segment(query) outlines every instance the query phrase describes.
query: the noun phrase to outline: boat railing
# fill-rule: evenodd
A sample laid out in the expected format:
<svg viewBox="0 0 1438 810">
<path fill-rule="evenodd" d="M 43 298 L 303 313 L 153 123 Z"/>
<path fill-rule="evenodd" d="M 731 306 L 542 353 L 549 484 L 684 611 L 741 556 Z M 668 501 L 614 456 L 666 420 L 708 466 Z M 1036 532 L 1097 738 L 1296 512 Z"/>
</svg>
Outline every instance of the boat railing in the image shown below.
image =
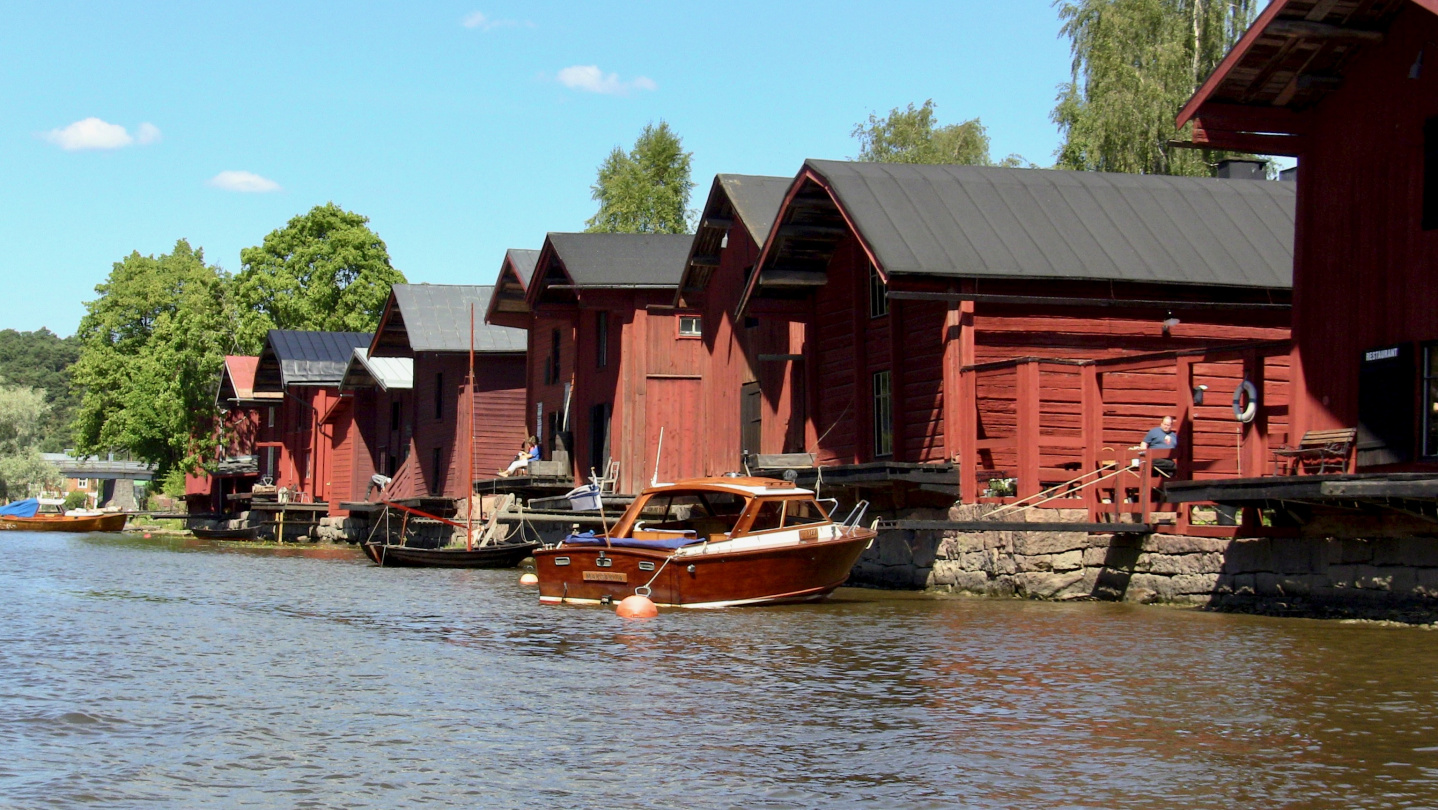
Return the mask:
<svg viewBox="0 0 1438 810">
<path fill-rule="evenodd" d="M 849 514 L 839 525 L 841 532 L 845 534 L 851 534 L 858 528 L 861 523 L 865 513 L 870 504 L 868 500 L 860 500 L 855 505 Z"/>
</svg>

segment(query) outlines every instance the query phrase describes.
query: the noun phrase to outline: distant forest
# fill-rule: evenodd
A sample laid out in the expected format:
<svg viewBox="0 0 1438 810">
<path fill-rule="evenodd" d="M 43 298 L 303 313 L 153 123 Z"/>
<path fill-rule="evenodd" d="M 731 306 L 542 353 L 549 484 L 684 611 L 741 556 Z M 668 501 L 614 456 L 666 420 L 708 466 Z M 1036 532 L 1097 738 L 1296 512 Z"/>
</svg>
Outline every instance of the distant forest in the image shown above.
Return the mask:
<svg viewBox="0 0 1438 810">
<path fill-rule="evenodd" d="M 21 332 L 11 329 L 0 330 L 0 383 L 42 389 L 52 409 L 44 420 L 43 436 L 39 448 L 41 452 L 60 452 L 74 444 L 71 425 L 79 396 L 70 387 L 69 368 L 79 357 L 80 343 L 76 337 L 61 338 L 44 328 L 33 332 Z"/>
</svg>

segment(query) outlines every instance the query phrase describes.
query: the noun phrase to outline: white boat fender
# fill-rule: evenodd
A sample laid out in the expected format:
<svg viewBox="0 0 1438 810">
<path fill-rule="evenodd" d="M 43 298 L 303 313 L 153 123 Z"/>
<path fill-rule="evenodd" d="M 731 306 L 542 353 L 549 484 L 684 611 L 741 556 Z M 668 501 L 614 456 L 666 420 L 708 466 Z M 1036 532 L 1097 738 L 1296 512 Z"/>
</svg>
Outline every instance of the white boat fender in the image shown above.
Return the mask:
<svg viewBox="0 0 1438 810">
<path fill-rule="evenodd" d="M 1253 383 L 1245 378 L 1235 391 L 1232 403 L 1236 419 L 1244 424 L 1252 422 L 1255 417 L 1259 401 L 1257 390 Z"/>
</svg>

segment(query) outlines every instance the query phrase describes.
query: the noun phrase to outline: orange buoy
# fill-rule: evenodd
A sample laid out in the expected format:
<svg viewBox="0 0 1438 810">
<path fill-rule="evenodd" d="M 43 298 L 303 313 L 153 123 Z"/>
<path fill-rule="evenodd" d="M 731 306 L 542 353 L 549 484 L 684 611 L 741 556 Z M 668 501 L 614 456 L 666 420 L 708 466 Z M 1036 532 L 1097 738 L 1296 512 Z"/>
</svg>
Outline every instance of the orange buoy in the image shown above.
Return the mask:
<svg viewBox="0 0 1438 810">
<path fill-rule="evenodd" d="M 143 537 L 146 539 L 150 539 L 151 538 L 151 534 L 147 532 L 148 533 L 144 533 Z"/>
<path fill-rule="evenodd" d="M 527 586 L 537 585 L 539 581 L 537 576 L 531 572 L 525 572 L 519 579 L 519 584 Z"/>
<path fill-rule="evenodd" d="M 616 609 L 616 614 L 622 618 L 655 618 L 658 614 L 657 607 L 649 598 L 636 594 L 625 598 L 621 601 Z"/>
</svg>

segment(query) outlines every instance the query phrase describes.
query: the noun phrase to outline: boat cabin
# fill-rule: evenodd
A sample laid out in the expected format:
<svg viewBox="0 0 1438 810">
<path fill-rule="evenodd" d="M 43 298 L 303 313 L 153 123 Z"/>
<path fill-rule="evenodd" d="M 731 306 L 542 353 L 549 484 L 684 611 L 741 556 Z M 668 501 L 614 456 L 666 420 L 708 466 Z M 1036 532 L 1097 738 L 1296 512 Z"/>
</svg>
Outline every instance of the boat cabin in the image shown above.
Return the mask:
<svg viewBox="0 0 1438 810">
<path fill-rule="evenodd" d="M 679 484 L 650 488 L 642 493 L 614 526 L 611 537 L 650 541 L 667 541 L 671 547 L 694 542 L 731 540 L 743 536 L 773 536 L 831 522 L 828 513 L 815 499 L 812 491 L 797 488 L 791 482 L 768 479 L 726 477 L 689 480 Z"/>
</svg>

